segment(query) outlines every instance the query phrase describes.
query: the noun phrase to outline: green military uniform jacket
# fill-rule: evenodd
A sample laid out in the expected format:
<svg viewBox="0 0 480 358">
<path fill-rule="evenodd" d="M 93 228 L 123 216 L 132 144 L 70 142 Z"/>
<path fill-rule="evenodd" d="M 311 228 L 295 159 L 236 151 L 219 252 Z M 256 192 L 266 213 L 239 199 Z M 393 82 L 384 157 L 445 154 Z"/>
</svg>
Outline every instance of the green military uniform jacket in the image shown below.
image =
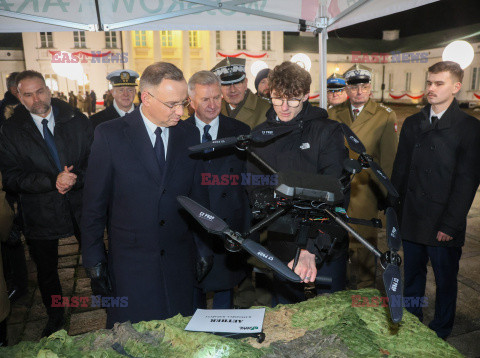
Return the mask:
<svg viewBox="0 0 480 358">
<path fill-rule="evenodd" d="M 252 129 L 258 125 L 266 120 L 266 113 L 271 105 L 266 101 L 254 94 L 249 90 L 247 90 L 247 97 L 242 107 L 238 113 L 234 118 L 250 126 Z M 228 105 L 226 101 L 222 99 L 222 104 L 221 113 L 226 116 L 230 116 L 227 110 Z"/>
<path fill-rule="evenodd" d="M 354 122 L 351 104 L 349 100 L 328 110 L 329 118 L 347 124 L 359 138 L 365 146 L 366 150 L 382 168 L 389 177 L 391 176 L 398 143 L 396 114 L 391 108 L 370 99 L 365 105 Z M 370 219 L 378 216 L 378 202 L 386 194 L 386 190 L 378 181 L 370 169 L 364 169 L 354 177 L 351 188 L 350 202 L 347 215 L 357 218 Z M 357 228 L 360 234 L 375 241 L 376 235 L 376 229 L 361 226 Z M 356 159 L 358 155 L 350 150 L 350 157 Z"/>
</svg>

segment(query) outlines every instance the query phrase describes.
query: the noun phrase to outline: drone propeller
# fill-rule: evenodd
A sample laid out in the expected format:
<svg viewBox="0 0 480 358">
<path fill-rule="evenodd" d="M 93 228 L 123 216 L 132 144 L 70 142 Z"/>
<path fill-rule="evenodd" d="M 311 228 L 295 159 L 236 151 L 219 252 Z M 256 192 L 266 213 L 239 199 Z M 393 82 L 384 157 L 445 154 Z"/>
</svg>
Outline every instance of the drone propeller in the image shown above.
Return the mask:
<svg viewBox="0 0 480 358">
<path fill-rule="evenodd" d="M 217 235 L 227 235 L 232 240 L 236 241 L 245 250 L 265 264 L 281 276 L 293 282 L 302 282 L 302 279 L 291 270 L 279 259 L 261 245 L 249 239 L 244 239 L 237 233 L 233 232 L 223 220 L 219 218 L 213 213 L 188 197 L 182 196 L 178 196 L 177 199 L 181 206 L 194 217 L 195 220 L 206 230 L 210 233 Z"/>
<path fill-rule="evenodd" d="M 370 167 L 374 174 L 382 184 L 387 190 L 389 194 L 395 197 L 399 197 L 398 192 L 390 181 L 388 177 L 382 169 L 373 159 L 370 155 L 366 153 L 366 149 L 362 143 L 352 130 L 346 124 L 342 123 L 341 125 L 343 130 L 349 146 L 351 150 L 359 154 L 359 159 L 364 166 Z"/>
<path fill-rule="evenodd" d="M 386 220 L 388 245 L 389 249 L 395 252 L 399 251 L 402 245 L 401 237 L 400 236 L 400 231 L 398 225 L 397 217 L 395 211 L 392 207 L 388 207 L 386 211 Z"/>
<path fill-rule="evenodd" d="M 298 127 L 298 125 L 291 126 L 279 126 L 271 127 L 267 129 L 261 129 L 252 131 L 251 134 L 245 135 L 241 135 L 237 137 L 227 137 L 199 144 L 188 148 L 191 152 L 204 152 L 205 150 L 225 148 L 228 147 L 232 147 L 238 144 L 242 144 L 247 143 L 250 141 L 256 143 L 263 143 L 288 133 Z"/>
</svg>

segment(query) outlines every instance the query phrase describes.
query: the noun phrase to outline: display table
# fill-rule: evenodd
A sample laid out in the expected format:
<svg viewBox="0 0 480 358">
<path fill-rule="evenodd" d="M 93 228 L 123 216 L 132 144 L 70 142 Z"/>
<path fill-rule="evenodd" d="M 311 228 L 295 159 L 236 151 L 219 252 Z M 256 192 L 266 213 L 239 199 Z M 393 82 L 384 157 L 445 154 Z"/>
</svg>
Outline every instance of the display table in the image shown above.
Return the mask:
<svg viewBox="0 0 480 358">
<path fill-rule="evenodd" d="M 380 292 L 372 289 L 364 289 L 355 291 L 344 291 L 329 295 L 323 295 L 295 305 L 280 305 L 273 309 L 267 309 L 264 322 L 265 341 L 261 344 L 251 337 L 239 340 L 203 333 L 189 332 L 183 331 L 190 319 L 179 315 L 168 320 L 143 322 L 132 324 L 126 323 L 117 325 L 111 330 L 101 330 L 73 337 L 67 335 L 66 331 L 60 331 L 37 342 L 21 342 L 14 347 L 0 348 L 0 357 L 19 358 L 90 357 L 94 358 L 127 357 L 180 357 L 184 358 L 235 357 L 253 358 L 258 357 L 417 357 L 463 357 L 457 350 L 441 339 L 415 317 L 404 310 L 403 321 L 398 325 L 393 325 L 388 319 L 388 308 L 383 306 Z M 415 301 L 406 304 L 417 304 Z"/>
</svg>

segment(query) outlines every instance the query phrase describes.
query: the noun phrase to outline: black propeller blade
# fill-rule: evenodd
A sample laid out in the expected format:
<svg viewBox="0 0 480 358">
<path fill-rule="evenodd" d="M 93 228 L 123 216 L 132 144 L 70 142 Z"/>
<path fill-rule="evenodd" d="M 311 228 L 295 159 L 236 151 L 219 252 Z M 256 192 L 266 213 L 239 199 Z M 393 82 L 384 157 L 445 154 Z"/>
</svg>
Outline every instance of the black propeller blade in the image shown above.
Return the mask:
<svg viewBox="0 0 480 358">
<path fill-rule="evenodd" d="M 301 278 L 291 270 L 281 261 L 261 245 L 249 239 L 244 239 L 240 236 L 237 236 L 233 231 L 229 229 L 227 224 L 213 213 L 188 197 L 182 196 L 178 196 L 177 199 L 181 206 L 191 214 L 200 225 L 210 233 L 220 235 L 224 234 L 229 236 L 236 241 L 248 252 L 257 258 L 284 278 L 294 282 L 302 282 Z"/>
<path fill-rule="evenodd" d="M 399 251 L 402 245 L 401 237 L 396 214 L 394 209 L 392 207 L 388 207 L 386 211 L 386 229 L 387 233 L 388 245 L 389 249 L 395 252 Z"/>
<path fill-rule="evenodd" d="M 362 143 L 353 131 L 346 124 L 342 123 L 341 125 L 348 144 L 351 150 L 359 154 L 359 159 L 369 167 L 370 167 L 374 174 L 382 184 L 387 190 L 389 194 L 395 197 L 399 197 L 399 195 L 395 188 L 387 176 L 379 165 L 375 162 L 371 156 L 366 153 L 366 149 Z"/>
<path fill-rule="evenodd" d="M 402 284 L 401 275 L 399 266 L 392 264 L 388 264 L 383 274 L 384 285 L 389 302 L 390 315 L 393 322 L 397 323 L 401 321 L 403 316 L 403 305 Z"/>
<path fill-rule="evenodd" d="M 224 138 L 218 139 L 215 140 L 199 144 L 188 148 L 191 152 L 203 152 L 206 150 L 213 149 L 217 149 L 227 147 L 231 147 L 235 145 L 237 143 L 238 139 L 237 137 L 228 137 Z"/>
<path fill-rule="evenodd" d="M 281 136 L 290 132 L 299 127 L 298 125 L 284 125 L 280 126 L 269 127 L 268 129 L 261 129 L 255 130 L 251 132 L 250 137 L 254 143 L 263 143 L 275 138 Z"/>
<path fill-rule="evenodd" d="M 293 282 L 302 282 L 301 278 L 296 274 L 281 261 L 261 245 L 256 242 L 249 239 L 244 239 L 242 245 L 245 250 L 265 264 L 272 269 L 278 274 L 287 279 Z"/>
<path fill-rule="evenodd" d="M 210 211 L 202 206 L 191 199 L 187 197 L 183 196 L 178 196 L 177 200 L 181 205 L 184 209 L 188 211 L 204 229 L 211 233 L 220 235 L 224 233 L 229 230 L 228 226 L 225 222 Z"/>
</svg>

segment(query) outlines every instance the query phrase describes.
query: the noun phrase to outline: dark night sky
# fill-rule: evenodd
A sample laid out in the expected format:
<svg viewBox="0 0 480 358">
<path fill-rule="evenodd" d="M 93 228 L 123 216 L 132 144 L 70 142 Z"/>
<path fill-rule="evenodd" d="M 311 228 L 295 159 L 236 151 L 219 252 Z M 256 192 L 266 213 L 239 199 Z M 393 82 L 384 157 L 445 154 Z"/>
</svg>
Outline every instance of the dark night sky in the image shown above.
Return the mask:
<svg viewBox="0 0 480 358">
<path fill-rule="evenodd" d="M 437 2 L 388 16 L 329 32 L 329 38 L 339 37 L 344 38 L 363 38 L 382 39 L 382 30 L 387 30 L 400 29 L 400 37 L 405 37 L 413 35 L 443 30 L 473 24 L 480 23 L 480 0 L 441 0 Z"/>
</svg>

